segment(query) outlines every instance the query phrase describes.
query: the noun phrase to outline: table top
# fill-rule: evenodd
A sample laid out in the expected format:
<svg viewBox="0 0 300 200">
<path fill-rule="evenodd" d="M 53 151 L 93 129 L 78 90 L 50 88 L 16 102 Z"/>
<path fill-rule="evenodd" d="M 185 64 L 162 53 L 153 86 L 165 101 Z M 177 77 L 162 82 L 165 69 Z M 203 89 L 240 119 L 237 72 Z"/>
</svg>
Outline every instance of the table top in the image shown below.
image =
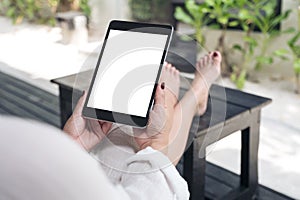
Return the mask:
<svg viewBox="0 0 300 200">
<path fill-rule="evenodd" d="M 228 88 L 222 86 L 216 85 L 212 85 L 210 91 L 207 110 L 204 115 L 199 118 L 198 133 L 200 133 L 209 128 L 223 124 L 229 123 L 233 120 L 242 116 L 246 114 L 253 113 L 258 110 L 259 110 L 273 101 L 269 98 L 263 97 L 248 93 L 239 90 Z M 88 90 L 93 71 L 87 71 L 72 75 L 51 80 L 51 82 L 58 84 L 62 88 L 68 90 L 72 90 L 75 92 L 80 92 L 84 90 Z M 184 95 L 188 88 L 187 78 L 182 78 L 181 85 L 180 96 Z"/>
</svg>

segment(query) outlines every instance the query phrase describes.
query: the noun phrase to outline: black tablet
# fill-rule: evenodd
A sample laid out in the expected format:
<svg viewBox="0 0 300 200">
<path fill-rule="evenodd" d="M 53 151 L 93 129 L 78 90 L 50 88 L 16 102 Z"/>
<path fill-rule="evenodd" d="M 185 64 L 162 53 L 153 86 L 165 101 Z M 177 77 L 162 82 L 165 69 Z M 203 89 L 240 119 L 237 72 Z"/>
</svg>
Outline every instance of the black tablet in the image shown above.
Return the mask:
<svg viewBox="0 0 300 200">
<path fill-rule="evenodd" d="M 89 118 L 119 123 L 134 126 L 143 127 L 147 125 L 150 110 L 152 106 L 156 88 L 164 61 L 166 56 L 173 30 L 172 26 L 168 25 L 142 23 L 123 21 L 117 21 L 115 20 L 110 22 L 103 44 L 95 71 L 91 83 L 83 111 L 83 116 Z"/>
</svg>

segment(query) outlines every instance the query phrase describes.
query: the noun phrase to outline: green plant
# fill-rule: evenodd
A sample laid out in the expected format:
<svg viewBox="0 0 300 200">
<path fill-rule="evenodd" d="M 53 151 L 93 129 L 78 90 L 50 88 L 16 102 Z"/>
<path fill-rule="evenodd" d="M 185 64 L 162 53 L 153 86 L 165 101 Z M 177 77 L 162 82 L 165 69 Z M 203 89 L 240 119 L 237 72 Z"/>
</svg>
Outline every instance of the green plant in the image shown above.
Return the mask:
<svg viewBox="0 0 300 200">
<path fill-rule="evenodd" d="M 1 13 L 10 18 L 13 20 L 13 23 L 18 23 L 22 22 L 23 19 L 26 19 L 31 22 L 46 23 L 52 24 L 52 26 L 55 22 L 54 16 L 59 0 L 4 0 L 0 2 L 0 7 Z"/>
<path fill-rule="evenodd" d="M 233 45 L 233 49 L 241 51 L 242 57 L 242 63 L 239 69 L 236 67 L 233 71 L 231 78 L 236 84 L 242 88 L 243 84 L 240 82 L 245 82 L 247 76 L 247 72 L 251 67 L 254 61 L 254 68 L 259 71 L 263 65 L 270 64 L 274 63 L 274 57 L 278 57 L 282 59 L 286 59 L 285 54 L 287 50 L 283 49 L 278 49 L 268 54 L 268 48 L 275 37 L 276 38 L 280 34 L 285 32 L 289 32 L 289 30 L 285 31 L 280 31 L 275 28 L 290 15 L 291 10 L 288 10 L 277 16 L 274 11 L 278 0 L 255 0 L 251 1 L 245 0 L 240 0 L 235 2 L 239 10 L 236 20 L 237 19 L 245 34 L 243 38 L 243 45 L 237 44 Z M 259 43 L 253 36 L 254 29 L 256 26 L 260 33 Z M 237 84 L 237 80 L 239 83 Z"/>
<path fill-rule="evenodd" d="M 226 69 L 225 72 L 231 72 L 231 79 L 237 84 L 238 88 L 243 88 L 246 79 L 248 74 L 248 70 L 254 67 L 256 70 L 260 70 L 264 65 L 273 63 L 275 57 L 286 59 L 285 55 L 287 51 L 286 49 L 278 49 L 270 53 L 268 48 L 273 40 L 282 33 L 288 32 L 290 31 L 280 31 L 276 28 L 290 15 L 291 9 L 279 14 L 275 12 L 278 1 L 276 0 L 204 0 L 202 4 L 198 4 L 193 0 L 187 0 L 185 3 L 185 10 L 180 7 L 177 7 L 174 15 L 176 19 L 192 26 L 196 32 L 194 36 L 201 45 L 205 46 L 205 38 L 202 31 L 204 26 L 208 26 L 212 28 L 216 27 L 221 29 L 221 34 L 218 40 L 218 45 L 217 49 L 221 51 Z M 225 43 L 228 27 L 234 27 L 237 26 L 241 26 L 244 34 L 242 44 L 234 44 L 232 49 L 237 50 L 241 53 L 241 65 L 233 64 L 231 67 L 228 61 L 228 54 L 229 50 Z M 255 28 L 258 29 L 259 35 L 259 39 L 255 38 L 253 33 Z M 212 24 L 211 22 L 217 22 Z"/>
<path fill-rule="evenodd" d="M 86 16 L 90 16 L 91 11 L 88 4 L 88 0 L 78 0 L 80 1 L 72 0 L 0 0 L 0 14 L 4 15 L 12 19 L 15 24 L 20 23 L 25 19 L 30 22 L 41 23 L 47 23 L 51 25 L 55 25 L 55 14 L 57 10 L 63 11 L 74 10 L 81 10 Z"/>
<path fill-rule="evenodd" d="M 204 27 L 209 23 L 211 19 L 210 18 L 206 16 L 207 10 L 208 8 L 206 3 L 201 4 L 197 4 L 194 0 L 188 0 L 185 2 L 185 6 L 186 12 L 183 8 L 179 7 L 176 7 L 174 15 L 175 18 L 180 21 L 187 24 L 191 25 L 195 30 L 194 38 L 196 39 L 199 44 L 205 47 L 205 38 L 203 34 L 203 27 Z"/>
<path fill-rule="evenodd" d="M 234 19 L 235 15 L 234 15 L 233 11 L 236 7 L 236 0 L 206 0 L 205 3 L 207 4 L 206 9 L 202 10 L 208 15 L 208 17 L 216 22 L 216 23 L 211 24 L 210 27 L 213 28 L 221 29 L 221 34 L 218 40 L 217 49 L 218 50 L 219 50 L 223 57 L 223 61 L 222 72 L 223 74 L 227 74 L 231 71 L 228 60 L 228 54 L 227 56 L 228 50 L 225 41 L 226 36 L 228 27 L 234 27 L 238 25 L 238 21 Z"/>
<path fill-rule="evenodd" d="M 91 9 L 89 5 L 88 6 L 88 1 L 90 0 L 80 0 L 79 5 L 80 10 L 88 17 L 90 17 L 91 13 Z"/>
<path fill-rule="evenodd" d="M 131 10 L 131 14 L 133 19 L 139 21 L 147 22 L 152 21 L 157 21 L 161 22 L 168 21 L 169 15 L 168 15 L 170 7 L 169 6 L 169 1 L 163 0 L 129 0 L 129 6 Z"/>
<path fill-rule="evenodd" d="M 290 39 L 289 39 L 287 43 L 289 47 L 292 52 L 293 56 L 293 69 L 295 74 L 296 80 L 296 93 L 300 93 L 300 45 L 296 44 L 300 41 L 300 31 L 296 32 L 294 36 Z"/>
<path fill-rule="evenodd" d="M 140 21 L 150 21 L 152 17 L 151 10 L 151 0 L 130 0 L 129 3 L 129 4 L 131 8 L 131 12 L 133 19 Z"/>
</svg>

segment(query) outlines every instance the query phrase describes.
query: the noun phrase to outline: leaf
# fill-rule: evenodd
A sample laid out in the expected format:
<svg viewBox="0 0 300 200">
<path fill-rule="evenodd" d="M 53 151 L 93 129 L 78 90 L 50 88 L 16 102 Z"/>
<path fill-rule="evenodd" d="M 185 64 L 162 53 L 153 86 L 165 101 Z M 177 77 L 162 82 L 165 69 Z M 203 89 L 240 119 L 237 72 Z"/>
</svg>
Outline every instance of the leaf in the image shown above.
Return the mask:
<svg viewBox="0 0 300 200">
<path fill-rule="evenodd" d="M 229 17 L 222 16 L 224 17 L 220 17 L 217 19 L 219 23 L 220 23 L 224 25 L 226 25 L 227 24 L 229 19 L 227 18 Z"/>
<path fill-rule="evenodd" d="M 242 8 L 240 7 L 245 7 L 246 4 L 248 0 L 240 0 L 232 2 L 234 3 L 238 6 L 236 7 Z"/>
<path fill-rule="evenodd" d="M 201 9 L 203 13 L 207 13 L 211 12 L 209 8 L 205 7 L 204 7 Z"/>
<path fill-rule="evenodd" d="M 250 29 L 249 26 L 243 23 L 242 26 L 243 30 L 246 32 Z"/>
<path fill-rule="evenodd" d="M 236 81 L 236 85 L 238 88 L 239 89 L 243 89 L 245 84 L 246 78 L 247 73 L 246 70 L 242 70 L 238 77 L 238 79 Z"/>
<path fill-rule="evenodd" d="M 277 37 L 279 36 L 281 32 L 277 30 L 272 30 L 270 33 L 270 37 L 272 38 Z"/>
<path fill-rule="evenodd" d="M 287 41 L 289 47 L 292 48 L 294 47 L 300 36 L 300 32 L 297 32 L 289 41 L 288 39 L 288 43 Z"/>
<path fill-rule="evenodd" d="M 293 52 L 296 57 L 300 57 L 300 46 L 294 46 L 293 48 Z"/>
<path fill-rule="evenodd" d="M 294 61 L 293 68 L 294 68 L 294 72 L 298 75 L 300 74 L 300 58 L 298 58 Z"/>
<path fill-rule="evenodd" d="M 245 51 L 242 47 L 241 45 L 237 44 L 235 44 L 232 48 L 235 50 L 237 50 L 243 53 L 245 53 Z"/>
<path fill-rule="evenodd" d="M 289 28 L 282 31 L 282 33 L 288 33 L 286 34 L 293 33 L 297 30 L 293 27 L 289 27 Z"/>
<path fill-rule="evenodd" d="M 214 19 L 217 17 L 212 13 L 210 13 L 209 16 L 209 18 Z"/>
<path fill-rule="evenodd" d="M 214 29 L 220 29 L 221 28 L 219 24 L 212 24 L 208 26 L 211 28 Z"/>
<path fill-rule="evenodd" d="M 272 64 L 273 62 L 273 58 L 268 56 L 258 56 L 256 59 L 259 64 Z"/>
<path fill-rule="evenodd" d="M 290 52 L 286 49 L 277 49 L 279 50 L 275 50 L 273 53 L 273 55 L 278 57 L 283 60 L 288 60 L 288 57 L 285 55 L 288 55 Z"/>
<path fill-rule="evenodd" d="M 270 2 L 266 4 L 261 8 L 265 13 L 266 16 L 272 16 L 274 12 L 274 10 L 276 6 L 276 5 L 274 1 L 270 1 Z"/>
<path fill-rule="evenodd" d="M 237 79 L 237 77 L 235 73 L 232 73 L 230 76 L 231 81 L 235 83 Z"/>
<path fill-rule="evenodd" d="M 215 5 L 215 0 L 205 0 L 205 4 L 206 2 L 208 6 L 210 6 L 214 7 Z"/>
<path fill-rule="evenodd" d="M 183 34 L 184 35 L 180 35 L 180 40 L 187 41 L 192 41 L 193 39 L 193 38 L 187 35 Z"/>
<path fill-rule="evenodd" d="M 201 20 L 201 19 L 203 15 L 202 11 L 202 7 L 201 5 L 197 5 L 194 0 L 188 0 L 185 2 L 185 6 L 189 13 L 195 20 Z"/>
<path fill-rule="evenodd" d="M 234 82 L 238 89 L 240 89 L 244 88 L 246 78 L 247 74 L 247 73 L 246 69 L 238 69 L 238 67 L 234 66 L 232 67 L 233 71 L 230 76 L 231 81 Z"/>
<path fill-rule="evenodd" d="M 194 20 L 186 13 L 185 12 L 181 7 L 176 7 L 174 17 L 178 20 L 187 24 L 188 24 L 192 25 L 194 22 Z"/>
<path fill-rule="evenodd" d="M 237 21 L 231 21 L 230 23 L 229 21 L 229 26 L 232 27 L 234 27 L 238 25 L 240 23 Z"/>
<path fill-rule="evenodd" d="M 282 14 L 279 15 L 272 19 L 273 20 L 269 22 L 271 22 L 269 26 L 270 28 L 271 29 L 272 29 L 277 25 L 284 20 L 288 18 L 288 17 L 291 12 L 291 10 L 288 10 L 286 11 Z"/>
<path fill-rule="evenodd" d="M 251 18 L 251 16 L 248 10 L 246 9 L 241 9 L 239 13 L 238 14 L 239 19 L 244 20 Z"/>
<path fill-rule="evenodd" d="M 246 36 L 242 39 L 246 42 L 250 44 L 249 45 L 257 46 L 257 42 L 254 38 L 249 36 Z"/>
<path fill-rule="evenodd" d="M 15 16 L 15 8 L 13 7 L 11 7 L 7 10 L 6 15 L 6 16 L 11 17 Z"/>
<path fill-rule="evenodd" d="M 289 54 L 289 51 L 286 49 L 279 49 L 273 52 L 273 54 L 277 56 L 283 56 Z"/>
</svg>

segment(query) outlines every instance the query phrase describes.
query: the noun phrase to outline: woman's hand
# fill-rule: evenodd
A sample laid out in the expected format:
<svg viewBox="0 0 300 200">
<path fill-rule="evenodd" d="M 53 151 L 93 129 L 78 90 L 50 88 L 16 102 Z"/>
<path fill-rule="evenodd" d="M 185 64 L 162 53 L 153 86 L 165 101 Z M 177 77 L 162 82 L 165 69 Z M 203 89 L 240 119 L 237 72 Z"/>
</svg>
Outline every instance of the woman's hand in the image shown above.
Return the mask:
<svg viewBox="0 0 300 200">
<path fill-rule="evenodd" d="M 85 149 L 88 151 L 102 140 L 111 128 L 112 124 L 113 123 L 103 122 L 96 120 L 86 119 L 82 117 L 82 112 L 84 105 L 84 104 L 86 97 L 86 92 L 83 93 L 83 94 L 78 101 L 78 102 L 73 112 L 73 113 L 66 123 L 63 129 L 64 133 L 65 132 Z"/>
<path fill-rule="evenodd" d="M 140 148 L 143 149 L 149 146 L 166 154 L 167 154 L 167 148 L 169 144 L 169 136 L 173 121 L 173 117 L 171 114 L 171 109 L 167 109 L 165 102 L 165 93 L 164 89 L 165 87 L 164 83 L 158 85 L 155 96 L 155 103 L 153 109 L 150 113 L 150 117 L 148 125 L 144 128 L 141 129 L 137 128 L 133 129 L 136 141 Z"/>
</svg>

